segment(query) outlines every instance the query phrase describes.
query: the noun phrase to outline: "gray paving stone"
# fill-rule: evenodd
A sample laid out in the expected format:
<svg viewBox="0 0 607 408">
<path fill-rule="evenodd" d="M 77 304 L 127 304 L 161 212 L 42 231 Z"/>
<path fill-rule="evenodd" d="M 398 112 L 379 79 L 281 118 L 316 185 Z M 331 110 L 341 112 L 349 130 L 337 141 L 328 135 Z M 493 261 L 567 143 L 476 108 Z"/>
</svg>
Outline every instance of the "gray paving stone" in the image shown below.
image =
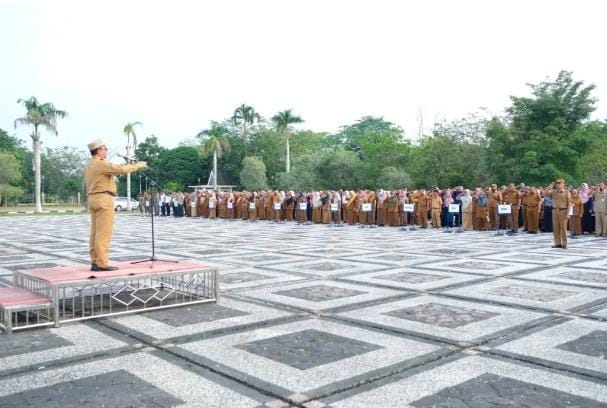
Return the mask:
<svg viewBox="0 0 607 408">
<path fill-rule="evenodd" d="M 416 306 L 400 309 L 385 313 L 386 315 L 408 320 L 412 320 L 448 328 L 455 328 L 478 322 L 499 316 L 499 314 L 481 310 L 469 308 L 459 307 L 431 302 Z"/>
<path fill-rule="evenodd" d="M 333 334 L 313 329 L 303 331 L 236 345 L 236 347 L 272 360 L 303 370 L 327 364 L 382 348 L 380 346 Z"/>
<path fill-rule="evenodd" d="M 113 407 L 139 407 L 143 408 L 152 406 L 165 407 L 180 405 L 184 402 L 123 370 L 119 370 L 102 374 L 65 382 L 45 387 L 35 388 L 5 397 L 0 397 L 0 406 L 8 408 L 12 407 L 16 408 L 29 407 L 35 408 L 94 407 L 108 406 Z"/>
<path fill-rule="evenodd" d="M 28 353 L 36 352 L 73 345 L 74 344 L 49 330 L 38 330 L 36 331 L 17 332 L 11 336 L 7 336 L 0 341 L 0 358 Z"/>
<path fill-rule="evenodd" d="M 579 338 L 557 346 L 558 349 L 569 351 L 576 353 L 598 357 L 607 360 L 607 331 L 599 330 L 595 330 Z"/>
<path fill-rule="evenodd" d="M 239 310 L 233 309 L 216 304 L 205 304 L 201 305 L 196 305 L 180 308 L 177 313 L 175 310 L 167 309 L 145 313 L 146 317 L 174 327 L 179 327 L 207 322 L 212 322 L 218 320 L 247 315 L 248 313 Z"/>
<path fill-rule="evenodd" d="M 435 394 L 410 403 L 410 406 L 417 408 L 478 408 L 511 406 L 516 407 L 552 408 L 557 407 L 607 407 L 607 404 L 601 403 L 561 391 L 492 374 L 484 374 L 480 376 L 451 387 L 442 390 Z"/>
<path fill-rule="evenodd" d="M 312 302 L 321 302 L 366 294 L 367 292 L 322 284 L 321 285 L 317 285 L 302 287 L 300 288 L 273 292 L 273 294 L 301 299 Z"/>
</svg>

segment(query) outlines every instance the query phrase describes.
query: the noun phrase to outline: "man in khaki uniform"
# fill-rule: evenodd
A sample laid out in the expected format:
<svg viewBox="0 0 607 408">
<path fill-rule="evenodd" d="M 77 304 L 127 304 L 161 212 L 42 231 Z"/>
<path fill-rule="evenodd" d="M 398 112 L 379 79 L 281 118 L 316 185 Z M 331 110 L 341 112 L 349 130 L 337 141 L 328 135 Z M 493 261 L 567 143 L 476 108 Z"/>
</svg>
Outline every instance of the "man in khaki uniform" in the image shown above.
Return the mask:
<svg viewBox="0 0 607 408">
<path fill-rule="evenodd" d="M 607 236 L 607 192 L 603 182 L 597 184 L 597 189 L 593 195 L 593 209 L 595 216 L 595 230 L 596 236 Z"/>
<path fill-rule="evenodd" d="M 527 232 L 533 234 L 537 234 L 539 227 L 539 215 L 541 208 L 541 198 L 536 188 L 532 186 L 529 190 L 528 194 L 525 200 L 526 204 L 525 208 L 526 210 L 526 214 L 525 219 L 527 223 Z"/>
<path fill-rule="evenodd" d="M 553 207 L 552 211 L 553 229 L 554 244 L 551 248 L 560 248 L 567 249 L 567 225 L 568 211 L 570 204 L 570 199 L 569 192 L 564 187 L 565 179 L 560 178 L 555 181 L 555 187 L 552 193 L 552 203 Z"/>
<path fill-rule="evenodd" d="M 114 199 L 116 192 L 116 187 L 114 176 L 130 173 L 147 166 L 146 162 L 139 162 L 135 164 L 116 165 L 107 160 L 107 144 L 98 138 L 87 145 L 92 157 L 87 163 L 84 169 L 84 176 L 88 198 L 88 209 L 91 214 L 91 228 L 89 244 L 92 271 L 111 271 L 119 268 L 109 265 L 109 248 L 112 236 L 115 211 Z"/>
<path fill-rule="evenodd" d="M 518 233 L 519 219 L 519 213 L 520 195 L 519 191 L 515 189 L 514 183 L 511 183 L 503 196 L 503 200 L 505 204 L 511 205 L 511 215 L 509 223 L 511 229 L 510 233 L 514 234 Z"/>
<path fill-rule="evenodd" d="M 502 200 L 502 196 L 500 191 L 498 189 L 496 184 L 492 184 L 488 196 L 488 203 L 487 207 L 488 211 L 490 227 L 492 231 L 493 230 L 497 229 L 498 223 L 499 221 L 497 211 L 497 206 L 501 204 Z"/>
</svg>

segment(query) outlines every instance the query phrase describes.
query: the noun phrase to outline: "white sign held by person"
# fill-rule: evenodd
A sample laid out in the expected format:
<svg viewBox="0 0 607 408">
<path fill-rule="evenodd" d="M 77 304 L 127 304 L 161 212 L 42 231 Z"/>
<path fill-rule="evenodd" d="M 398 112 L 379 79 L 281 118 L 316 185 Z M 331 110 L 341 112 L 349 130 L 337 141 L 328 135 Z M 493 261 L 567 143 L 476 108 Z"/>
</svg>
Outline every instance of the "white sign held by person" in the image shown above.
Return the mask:
<svg viewBox="0 0 607 408">
<path fill-rule="evenodd" d="M 227 204 L 227 208 L 229 209 L 233 209 L 233 203 L 229 202 Z"/>
<path fill-rule="evenodd" d="M 511 214 L 511 205 L 507 204 L 502 204 L 504 205 L 498 205 L 498 214 L 503 215 L 507 214 Z"/>
<path fill-rule="evenodd" d="M 460 205 L 458 204 L 449 204 L 449 210 L 448 208 L 449 213 L 459 213 L 460 209 Z"/>
<path fill-rule="evenodd" d="M 339 208 L 337 203 L 332 203 L 331 206 L 331 210 L 332 212 L 336 212 L 340 209 Z"/>
<path fill-rule="evenodd" d="M 572 206 L 570 206 L 568 210 L 568 216 L 570 217 L 574 215 L 574 207 Z"/>
<path fill-rule="evenodd" d="M 215 204 L 213 202 L 209 202 L 209 208 L 211 209 L 215 208 Z"/>
<path fill-rule="evenodd" d="M 279 203 L 275 203 L 274 206 L 274 210 L 281 210 L 281 204 Z"/>
<path fill-rule="evenodd" d="M 249 203 L 249 209 L 254 210 L 256 207 L 255 203 Z"/>
<path fill-rule="evenodd" d="M 302 202 L 303 203 L 299 203 L 299 209 L 302 210 L 306 210 L 307 208 L 307 204 Z"/>
<path fill-rule="evenodd" d="M 415 209 L 415 204 L 403 204 L 403 211 L 406 212 L 413 213 Z"/>
<path fill-rule="evenodd" d="M 372 204 L 370 203 L 363 203 L 362 206 L 362 211 L 365 212 L 371 212 L 372 208 Z"/>
</svg>

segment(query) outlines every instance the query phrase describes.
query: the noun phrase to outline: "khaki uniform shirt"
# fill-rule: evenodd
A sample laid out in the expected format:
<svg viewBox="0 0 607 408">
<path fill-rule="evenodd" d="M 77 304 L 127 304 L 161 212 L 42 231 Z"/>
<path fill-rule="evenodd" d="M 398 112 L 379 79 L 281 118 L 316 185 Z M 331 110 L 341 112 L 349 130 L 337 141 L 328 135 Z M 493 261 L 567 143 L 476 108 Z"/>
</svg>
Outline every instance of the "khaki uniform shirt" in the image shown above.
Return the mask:
<svg viewBox="0 0 607 408">
<path fill-rule="evenodd" d="M 130 173 L 142 168 L 142 166 L 135 164 L 130 164 L 120 165 L 114 164 L 106 160 L 95 156 L 90 159 L 85 166 L 84 173 L 87 195 L 107 192 L 113 195 L 116 195 L 116 186 L 114 176 Z"/>
<path fill-rule="evenodd" d="M 568 209 L 570 204 L 570 199 L 568 191 L 564 190 L 554 190 L 552 193 L 552 197 L 553 209 Z"/>
</svg>

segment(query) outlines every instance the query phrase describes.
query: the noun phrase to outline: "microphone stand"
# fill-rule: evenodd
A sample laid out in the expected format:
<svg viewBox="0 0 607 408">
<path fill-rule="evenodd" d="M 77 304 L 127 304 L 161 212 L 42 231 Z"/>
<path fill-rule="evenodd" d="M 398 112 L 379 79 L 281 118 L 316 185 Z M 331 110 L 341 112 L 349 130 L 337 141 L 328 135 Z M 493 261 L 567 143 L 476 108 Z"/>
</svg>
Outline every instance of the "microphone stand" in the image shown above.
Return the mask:
<svg viewBox="0 0 607 408">
<path fill-rule="evenodd" d="M 150 204 L 151 212 L 150 210 L 151 224 L 152 250 L 152 253 L 149 259 L 140 260 L 131 262 L 131 264 L 136 264 L 149 262 L 151 263 L 150 268 L 153 268 L 155 261 L 174 263 L 180 263 L 176 260 L 168 260 L 158 259 L 155 254 L 155 240 L 154 217 L 154 194 L 151 194 Z M 144 172 L 140 172 L 146 179 L 150 184 L 156 188 L 158 193 L 160 192 L 160 188 L 158 184 L 150 177 Z"/>
</svg>

